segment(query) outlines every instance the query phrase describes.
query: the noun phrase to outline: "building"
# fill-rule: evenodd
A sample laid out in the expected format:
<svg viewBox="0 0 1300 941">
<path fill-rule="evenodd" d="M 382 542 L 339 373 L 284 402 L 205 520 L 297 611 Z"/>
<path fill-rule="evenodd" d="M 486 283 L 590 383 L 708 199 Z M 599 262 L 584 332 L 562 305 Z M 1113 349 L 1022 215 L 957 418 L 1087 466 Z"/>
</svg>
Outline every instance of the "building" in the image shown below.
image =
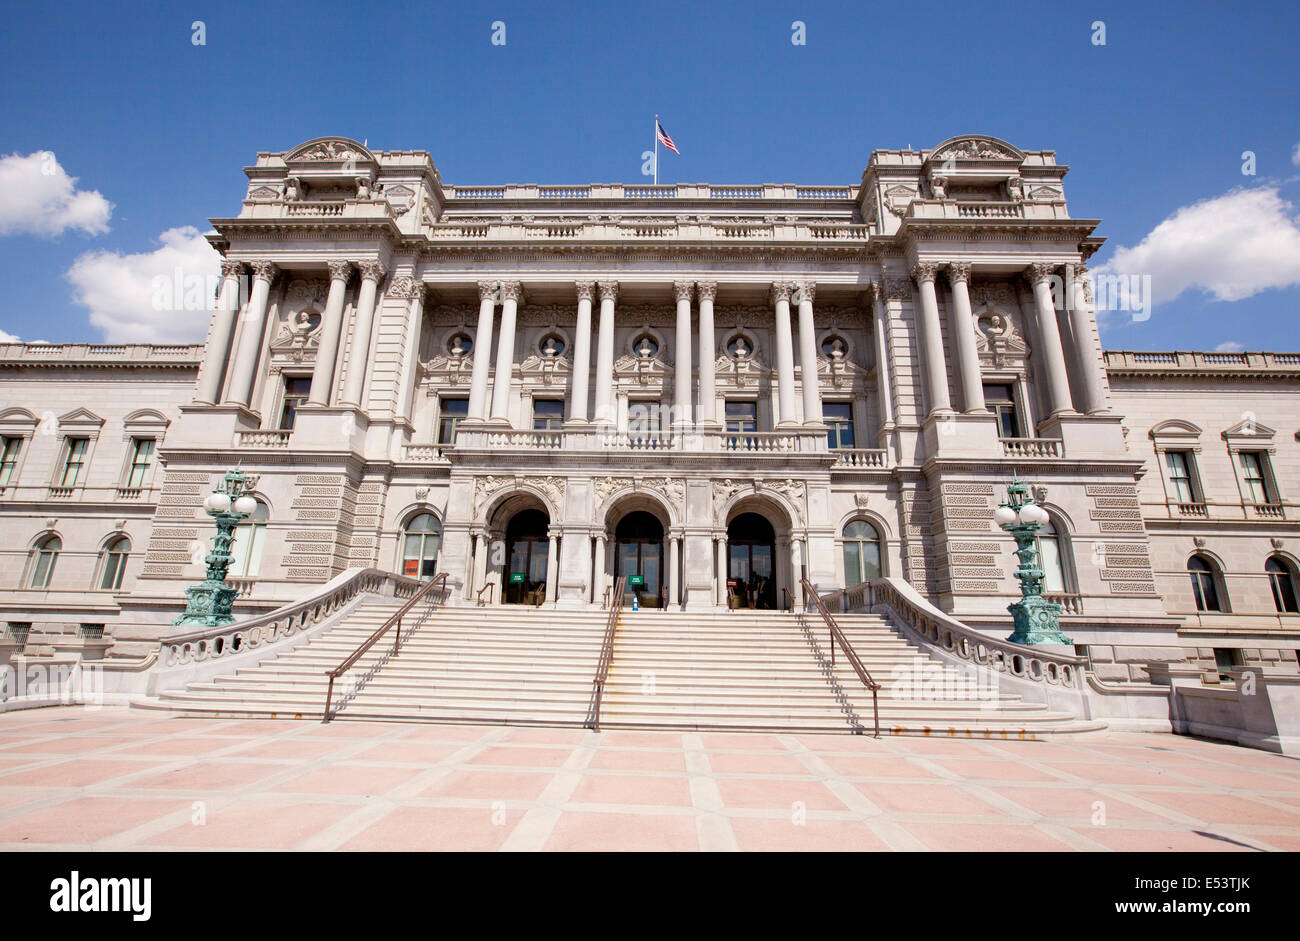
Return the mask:
<svg viewBox="0 0 1300 941">
<path fill-rule="evenodd" d="M 969 135 L 920 151 L 874 151 L 858 185 L 443 185 L 428 152 L 373 152 L 355 141 L 327 137 L 256 158 L 239 214 L 212 220 L 223 269 L 206 343 L 199 346 L 0 345 L 0 519 L 9 656 L 148 657 L 181 609 L 183 587 L 199 580 L 211 526 L 200 504 L 222 472 L 237 462 L 252 475 L 259 509 L 237 534 L 238 610 L 252 615 L 304 596 L 353 566 L 449 577 L 455 603 L 601 607 L 616 574 L 639 575 L 638 605 L 688 611 L 802 607 L 801 578 L 825 591 L 881 577 L 907 583 L 931 606 L 988 637 L 1005 637 L 1017 588 L 1012 542 L 991 518 L 1013 474 L 1030 483 L 1052 522 L 1040 541 L 1050 596 L 1098 684 L 1142 686 L 1183 669 L 1212 684 L 1238 666 L 1297 674 L 1297 504 L 1300 353 L 1102 352 L 1085 263 L 1101 244 L 1095 219 L 1071 217 L 1056 154 Z"/>
</svg>

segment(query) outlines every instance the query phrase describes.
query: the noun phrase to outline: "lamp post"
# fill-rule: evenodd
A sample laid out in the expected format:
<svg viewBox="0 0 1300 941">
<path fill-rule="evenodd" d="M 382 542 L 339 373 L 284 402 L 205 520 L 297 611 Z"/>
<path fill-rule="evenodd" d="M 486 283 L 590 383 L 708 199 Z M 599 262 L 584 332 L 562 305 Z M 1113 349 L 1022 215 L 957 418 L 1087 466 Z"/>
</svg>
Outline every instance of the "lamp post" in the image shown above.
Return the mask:
<svg viewBox="0 0 1300 941">
<path fill-rule="evenodd" d="M 211 551 L 206 556 L 207 567 L 205 580 L 186 589 L 187 605 L 186 612 L 174 621 L 174 625 L 217 626 L 233 622 L 231 611 L 237 590 L 225 582 L 225 578 L 232 559 L 230 550 L 236 525 L 255 511 L 258 504 L 254 498 L 244 494 L 246 479 L 242 471 L 237 468 L 226 473 L 221 483 L 204 500 L 204 509 L 215 521 L 217 528 Z"/>
<path fill-rule="evenodd" d="M 1008 606 L 1014 620 L 1014 632 L 1007 640 L 1020 644 L 1072 644 L 1071 640 L 1061 632 L 1059 622 L 1061 605 L 1044 599 L 1041 592 L 1044 573 L 1040 566 L 1035 541 L 1037 533 L 1048 520 L 1048 514 L 1033 501 L 1026 486 L 1014 478 L 1007 488 L 1008 500 L 995 509 L 994 520 L 1003 530 L 1011 534 L 1017 544 L 1016 555 L 1020 562 L 1014 576 L 1021 581 L 1021 601 Z"/>
</svg>

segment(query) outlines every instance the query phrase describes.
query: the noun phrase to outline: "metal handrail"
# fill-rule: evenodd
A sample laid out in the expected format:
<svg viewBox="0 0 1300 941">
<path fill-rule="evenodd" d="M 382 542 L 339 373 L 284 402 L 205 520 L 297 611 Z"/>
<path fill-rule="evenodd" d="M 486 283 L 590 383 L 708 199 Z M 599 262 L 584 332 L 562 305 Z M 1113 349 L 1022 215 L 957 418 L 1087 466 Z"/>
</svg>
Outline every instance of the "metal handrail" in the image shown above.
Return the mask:
<svg viewBox="0 0 1300 941">
<path fill-rule="evenodd" d="M 872 694 L 875 737 L 879 739 L 880 731 L 878 701 L 878 692 L 881 687 L 864 667 L 849 641 L 838 626 L 815 587 L 805 578 L 800 580 L 804 591 L 805 605 L 811 602 L 821 615 L 828 628 L 831 640 L 831 668 L 835 667 L 835 648 L 838 644 L 860 680 Z"/>
<path fill-rule="evenodd" d="M 418 603 L 433 594 L 437 590 L 440 595 L 438 602 L 445 601 L 448 594 L 447 582 L 448 574 L 444 572 L 438 574 L 413 595 L 402 607 L 374 632 L 351 654 L 335 668 L 327 672 L 329 679 L 324 713 L 322 722 L 327 723 L 331 720 L 330 710 L 333 689 L 335 680 L 344 674 L 391 628 L 396 625 L 393 656 L 397 655 L 400 647 L 402 618 Z"/>
<path fill-rule="evenodd" d="M 614 596 L 610 604 L 605 633 L 593 681 L 594 686 L 591 728 L 595 731 L 599 731 L 600 710 L 605 686 L 612 661 L 616 628 L 623 606 L 626 587 L 626 576 L 619 576 L 613 587 Z"/>
<path fill-rule="evenodd" d="M 492 604 L 493 596 L 493 590 L 496 584 L 492 582 L 488 582 L 477 591 L 477 606 L 483 606 Z M 486 590 L 488 594 L 488 599 L 486 604 L 483 599 L 483 594 Z"/>
<path fill-rule="evenodd" d="M 788 610 L 792 612 L 796 611 L 796 604 L 794 596 L 788 588 L 783 586 L 781 590 L 783 594 L 788 600 Z"/>
</svg>

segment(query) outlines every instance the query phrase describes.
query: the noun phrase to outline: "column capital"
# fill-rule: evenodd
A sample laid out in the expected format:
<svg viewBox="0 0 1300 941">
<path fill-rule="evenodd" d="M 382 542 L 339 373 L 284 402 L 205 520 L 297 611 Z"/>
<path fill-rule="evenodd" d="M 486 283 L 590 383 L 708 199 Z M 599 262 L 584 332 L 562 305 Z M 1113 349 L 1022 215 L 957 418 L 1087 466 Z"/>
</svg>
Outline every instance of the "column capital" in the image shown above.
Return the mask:
<svg viewBox="0 0 1300 941">
<path fill-rule="evenodd" d="M 269 283 L 273 282 L 279 269 L 277 265 L 270 261 L 254 261 L 249 264 L 254 273 L 255 279 L 259 279 Z"/>
<path fill-rule="evenodd" d="M 619 282 L 615 281 L 601 281 L 597 283 L 601 302 L 608 301 L 615 301 L 617 297 L 619 288 Z"/>
<path fill-rule="evenodd" d="M 380 262 L 376 260 L 371 260 L 358 263 L 358 268 L 361 274 L 362 279 L 377 282 L 382 279 L 386 271 L 385 266 Z"/>
<path fill-rule="evenodd" d="M 814 301 L 816 288 L 815 282 L 809 281 L 797 282 L 793 285 L 793 299 L 796 304 L 805 303 L 803 302 L 811 303 Z"/>
<path fill-rule="evenodd" d="M 711 302 L 716 299 L 717 282 L 713 281 L 705 281 L 703 282 L 697 282 L 696 286 L 698 294 L 698 299 L 702 302 L 707 300 Z"/>
<path fill-rule="evenodd" d="M 221 261 L 221 273 L 223 278 L 236 278 L 242 275 L 245 267 L 243 262 L 226 260 Z"/>
<path fill-rule="evenodd" d="M 774 282 L 771 286 L 771 300 L 774 305 L 782 301 L 789 302 L 791 295 L 791 284 L 788 282 Z"/>
<path fill-rule="evenodd" d="M 517 302 L 523 299 L 523 290 L 521 282 L 517 281 L 503 281 L 501 284 L 502 297 L 503 301 L 510 300 Z"/>
<path fill-rule="evenodd" d="M 498 290 L 499 282 L 493 281 L 478 281 L 477 285 L 479 293 L 480 302 L 491 299 L 495 302 L 498 300 L 497 294 Z"/>
<path fill-rule="evenodd" d="M 1025 278 L 1032 286 L 1036 286 L 1040 283 L 1048 282 L 1056 273 L 1058 265 L 1050 263 L 1031 263 L 1023 272 Z"/>
<path fill-rule="evenodd" d="M 939 263 L 934 262 L 918 262 L 911 268 L 911 276 L 919 285 L 928 282 L 932 283 L 936 280 L 940 267 Z"/>
<path fill-rule="evenodd" d="M 949 282 L 953 284 L 960 282 L 969 283 L 971 275 L 972 267 L 971 263 L 961 262 L 951 262 L 946 267 L 946 272 Z"/>
<path fill-rule="evenodd" d="M 577 281 L 575 284 L 576 293 L 579 301 L 585 300 L 590 302 L 594 299 L 596 290 L 596 283 L 593 281 Z"/>
<path fill-rule="evenodd" d="M 353 267 L 351 261 L 341 260 L 334 260 L 327 262 L 327 266 L 329 273 L 330 281 L 339 280 L 346 282 L 350 277 Z"/>
<path fill-rule="evenodd" d="M 673 284 L 675 299 L 679 302 L 685 301 L 689 302 L 693 297 L 695 285 L 694 282 L 684 281 L 678 281 Z"/>
</svg>

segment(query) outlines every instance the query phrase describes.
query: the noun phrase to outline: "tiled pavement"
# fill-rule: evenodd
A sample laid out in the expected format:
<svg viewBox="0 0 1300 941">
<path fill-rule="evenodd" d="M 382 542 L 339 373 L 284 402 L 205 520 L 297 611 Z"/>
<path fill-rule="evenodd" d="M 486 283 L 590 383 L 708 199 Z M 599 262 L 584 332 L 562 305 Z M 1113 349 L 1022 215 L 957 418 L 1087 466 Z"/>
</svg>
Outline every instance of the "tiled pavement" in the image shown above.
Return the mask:
<svg viewBox="0 0 1300 941">
<path fill-rule="evenodd" d="M 0 849 L 607 850 L 1300 850 L 1300 760 L 1172 735 L 1108 733 L 1048 742 L 889 738 L 824 735 L 617 731 L 335 722 L 187 719 L 120 709 L 69 708 L 0 714 Z"/>
</svg>

